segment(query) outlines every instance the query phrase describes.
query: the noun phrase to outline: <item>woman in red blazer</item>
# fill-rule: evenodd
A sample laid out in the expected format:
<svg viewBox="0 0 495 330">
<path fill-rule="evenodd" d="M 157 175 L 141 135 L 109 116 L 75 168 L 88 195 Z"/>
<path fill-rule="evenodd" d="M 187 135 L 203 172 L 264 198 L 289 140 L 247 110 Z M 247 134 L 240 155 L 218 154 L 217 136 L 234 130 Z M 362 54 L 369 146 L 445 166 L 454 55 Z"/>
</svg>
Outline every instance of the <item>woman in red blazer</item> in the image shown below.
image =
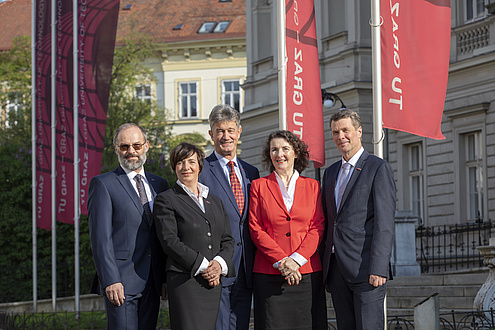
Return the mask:
<svg viewBox="0 0 495 330">
<path fill-rule="evenodd" d="M 320 185 L 316 180 L 298 175 L 309 165 L 309 155 L 306 144 L 290 131 L 277 131 L 269 135 L 263 150 L 263 163 L 273 173 L 252 182 L 250 193 L 249 224 L 251 237 L 257 248 L 253 272 L 254 306 L 255 329 L 326 329 L 326 307 L 322 276 L 322 266 L 317 250 L 324 232 L 324 217 L 320 194 Z"/>
</svg>

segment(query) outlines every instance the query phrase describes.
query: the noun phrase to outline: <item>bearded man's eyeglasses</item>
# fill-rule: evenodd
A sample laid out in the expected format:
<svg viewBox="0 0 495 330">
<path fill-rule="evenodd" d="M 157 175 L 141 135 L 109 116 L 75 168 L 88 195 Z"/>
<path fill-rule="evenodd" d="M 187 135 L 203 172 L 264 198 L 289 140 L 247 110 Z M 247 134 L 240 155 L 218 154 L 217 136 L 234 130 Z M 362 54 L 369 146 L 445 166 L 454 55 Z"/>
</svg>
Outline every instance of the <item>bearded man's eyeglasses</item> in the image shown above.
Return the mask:
<svg viewBox="0 0 495 330">
<path fill-rule="evenodd" d="M 144 145 L 146 142 L 145 140 L 145 142 L 141 144 L 139 143 L 135 143 L 131 145 L 127 144 L 122 144 L 118 146 L 121 151 L 123 152 L 127 152 L 131 146 L 135 151 L 139 151 Z"/>
</svg>

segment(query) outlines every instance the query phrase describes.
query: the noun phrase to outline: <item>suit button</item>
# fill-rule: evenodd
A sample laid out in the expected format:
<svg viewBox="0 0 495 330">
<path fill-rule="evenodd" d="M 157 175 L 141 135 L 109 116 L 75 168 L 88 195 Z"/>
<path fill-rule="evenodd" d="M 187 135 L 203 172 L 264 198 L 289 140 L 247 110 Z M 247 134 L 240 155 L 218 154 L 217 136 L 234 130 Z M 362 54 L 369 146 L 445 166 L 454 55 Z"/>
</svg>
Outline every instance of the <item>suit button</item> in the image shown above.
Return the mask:
<svg viewBox="0 0 495 330">
<path fill-rule="evenodd" d="M 209 237 L 211 237 L 211 232 L 208 232 L 207 235 Z"/>
<path fill-rule="evenodd" d="M 289 221 L 291 220 L 290 216 L 287 216 L 286 220 Z"/>
<path fill-rule="evenodd" d="M 151 257 L 151 253 L 147 253 L 149 254 L 146 256 Z"/>
<path fill-rule="evenodd" d="M 291 235 L 290 232 L 286 233 L 287 238 L 288 237 L 292 236 Z"/>
<path fill-rule="evenodd" d="M 205 221 L 207 225 L 208 223 L 209 225 L 209 221 L 208 220 Z"/>
<path fill-rule="evenodd" d="M 210 245 L 208 245 L 208 249 L 212 250 L 210 249 L 212 249 L 212 246 Z"/>
</svg>

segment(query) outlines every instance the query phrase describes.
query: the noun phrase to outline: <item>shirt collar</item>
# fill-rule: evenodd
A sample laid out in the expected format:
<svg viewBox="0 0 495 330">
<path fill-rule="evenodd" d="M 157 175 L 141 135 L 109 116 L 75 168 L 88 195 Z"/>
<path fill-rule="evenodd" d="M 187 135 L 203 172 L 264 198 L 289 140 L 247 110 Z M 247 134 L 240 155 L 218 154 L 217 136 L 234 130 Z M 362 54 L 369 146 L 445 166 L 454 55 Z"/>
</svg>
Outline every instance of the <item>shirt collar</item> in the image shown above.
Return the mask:
<svg viewBox="0 0 495 330">
<path fill-rule="evenodd" d="M 227 164 L 230 160 L 229 160 L 216 152 L 216 150 L 214 150 L 215 155 L 219 162 L 223 167 L 227 166 Z M 234 156 L 234 158 L 232 160 L 234 162 L 236 167 L 238 167 L 237 158 L 237 156 Z"/>
<path fill-rule="evenodd" d="M 209 189 L 207 186 L 199 182 L 198 181 L 199 196 L 205 198 L 205 199 L 208 197 Z M 191 197 L 197 198 L 195 193 L 192 192 L 188 187 L 178 180 L 177 179 L 176 183 L 183 188 L 184 191 Z"/>
<path fill-rule="evenodd" d="M 364 151 L 364 147 L 361 147 L 359 151 L 347 162 L 348 163 L 352 165 L 352 167 L 355 167 L 357 162 L 363 153 Z M 344 158 L 342 156 L 342 164 L 346 163 L 346 162 Z"/>
<path fill-rule="evenodd" d="M 124 171 L 128 177 L 131 181 L 131 182 L 133 181 L 135 176 L 139 174 L 142 176 L 142 179 L 146 180 L 145 172 L 144 169 L 144 165 L 139 172 L 136 172 L 132 170 L 127 169 L 122 166 L 121 167 Z"/>
<path fill-rule="evenodd" d="M 292 176 L 289 182 L 289 186 L 287 190 L 289 190 L 294 186 L 296 182 L 299 177 L 299 175 L 298 171 L 294 169 L 293 175 Z M 277 181 L 279 184 L 279 186 L 286 188 L 284 183 L 281 177 L 278 175 L 276 171 L 274 171 Z"/>
</svg>

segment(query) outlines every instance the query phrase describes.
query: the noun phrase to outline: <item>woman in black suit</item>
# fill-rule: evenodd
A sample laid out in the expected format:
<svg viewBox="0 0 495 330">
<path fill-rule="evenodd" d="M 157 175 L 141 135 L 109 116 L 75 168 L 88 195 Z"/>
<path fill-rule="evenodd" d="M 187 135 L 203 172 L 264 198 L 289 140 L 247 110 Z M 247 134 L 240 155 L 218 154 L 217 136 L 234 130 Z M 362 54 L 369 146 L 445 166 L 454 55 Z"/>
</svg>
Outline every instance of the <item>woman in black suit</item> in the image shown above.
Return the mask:
<svg viewBox="0 0 495 330">
<path fill-rule="evenodd" d="M 231 235 L 230 224 L 221 200 L 209 193 L 208 187 L 198 182 L 198 177 L 203 167 L 204 157 L 203 151 L 193 144 L 181 143 L 170 152 L 170 163 L 178 178 L 174 187 L 158 195 L 155 200 L 154 209 L 154 218 L 158 237 L 167 256 L 166 271 L 171 325 L 172 329 L 214 329 L 221 295 L 221 276 L 234 276 L 235 272 L 232 260 L 234 241 Z"/>
</svg>

